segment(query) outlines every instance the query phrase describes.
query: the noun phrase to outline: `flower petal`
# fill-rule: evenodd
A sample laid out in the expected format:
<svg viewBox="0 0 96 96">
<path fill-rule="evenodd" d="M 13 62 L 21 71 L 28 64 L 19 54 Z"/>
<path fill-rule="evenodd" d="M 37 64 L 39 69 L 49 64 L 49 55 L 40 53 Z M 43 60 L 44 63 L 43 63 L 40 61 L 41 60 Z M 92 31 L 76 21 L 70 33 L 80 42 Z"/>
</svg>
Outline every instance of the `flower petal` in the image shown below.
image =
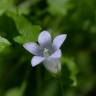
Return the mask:
<svg viewBox="0 0 96 96">
<path fill-rule="evenodd" d="M 23 46 L 26 50 L 35 55 L 40 55 L 40 48 L 36 43 L 28 42 L 29 43 L 25 43 Z"/>
<path fill-rule="evenodd" d="M 56 58 L 54 59 L 59 58 L 60 58 L 62 54 L 60 49 L 59 49 L 53 53 L 49 58 Z"/>
<path fill-rule="evenodd" d="M 59 49 L 65 40 L 67 36 L 68 35 L 64 34 L 62 35 L 56 36 L 54 40 L 53 41 L 53 46 L 55 49 Z"/>
<path fill-rule="evenodd" d="M 43 57 L 38 56 L 34 56 L 31 61 L 32 66 L 34 67 L 44 61 L 45 58 Z"/>
<path fill-rule="evenodd" d="M 45 31 L 41 32 L 38 38 L 38 41 L 41 46 L 45 46 L 51 43 L 51 36 L 49 32 L 48 31 Z"/>
<path fill-rule="evenodd" d="M 44 64 L 45 68 L 52 73 L 56 73 L 55 74 L 61 71 L 61 64 L 59 59 L 50 59 L 49 61 L 49 59 L 45 61 Z"/>
</svg>

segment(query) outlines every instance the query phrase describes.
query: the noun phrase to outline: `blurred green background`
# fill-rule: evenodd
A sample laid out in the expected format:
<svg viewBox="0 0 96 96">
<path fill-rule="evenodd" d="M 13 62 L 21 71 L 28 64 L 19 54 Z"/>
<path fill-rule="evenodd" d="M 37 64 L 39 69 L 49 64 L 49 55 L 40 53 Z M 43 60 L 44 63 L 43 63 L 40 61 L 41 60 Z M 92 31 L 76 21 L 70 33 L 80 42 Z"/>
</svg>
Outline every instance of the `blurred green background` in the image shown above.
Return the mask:
<svg viewBox="0 0 96 96">
<path fill-rule="evenodd" d="M 96 96 L 96 0 L 0 0 L 0 96 Z M 53 37 L 60 34 L 67 34 L 67 38 L 62 47 L 62 51 L 63 55 L 61 59 L 62 67 L 62 73 L 61 77 L 55 76 L 49 72 L 44 68 L 42 64 L 39 65 L 34 68 L 32 68 L 30 61 L 31 61 L 32 55 L 25 50 L 22 45 L 26 42 L 31 41 L 37 41 L 38 34 L 43 30 L 47 30 L 51 33 Z"/>
</svg>

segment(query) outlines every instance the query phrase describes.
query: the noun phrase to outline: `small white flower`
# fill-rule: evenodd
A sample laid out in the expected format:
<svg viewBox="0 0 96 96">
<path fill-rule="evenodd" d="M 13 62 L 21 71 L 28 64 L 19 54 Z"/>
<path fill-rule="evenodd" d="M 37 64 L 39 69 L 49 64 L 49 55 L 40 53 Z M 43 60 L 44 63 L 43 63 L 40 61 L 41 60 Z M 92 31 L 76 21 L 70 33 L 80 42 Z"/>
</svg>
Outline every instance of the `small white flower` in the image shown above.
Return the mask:
<svg viewBox="0 0 96 96">
<path fill-rule="evenodd" d="M 38 41 L 39 45 L 35 43 L 31 42 L 26 43 L 23 45 L 26 50 L 35 55 L 35 57 L 34 55 L 31 61 L 31 63 L 33 67 L 41 63 L 42 62 L 46 69 L 53 73 L 56 73 L 61 71 L 61 65 L 60 60 L 59 60 L 62 54 L 60 48 L 63 43 L 65 40 L 67 35 L 65 34 L 60 35 L 56 37 L 55 38 L 52 43 L 52 39 L 50 33 L 48 31 L 44 31 L 42 32 L 41 32 L 38 38 Z"/>
</svg>

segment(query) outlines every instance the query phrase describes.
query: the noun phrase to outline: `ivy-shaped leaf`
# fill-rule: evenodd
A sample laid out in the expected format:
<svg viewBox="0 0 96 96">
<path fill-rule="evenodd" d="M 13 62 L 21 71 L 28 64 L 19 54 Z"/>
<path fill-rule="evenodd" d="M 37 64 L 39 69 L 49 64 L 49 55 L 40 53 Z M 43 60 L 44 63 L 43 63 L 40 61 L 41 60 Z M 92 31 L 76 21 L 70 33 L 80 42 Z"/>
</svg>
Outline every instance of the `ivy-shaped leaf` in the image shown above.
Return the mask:
<svg viewBox="0 0 96 96">
<path fill-rule="evenodd" d="M 36 41 L 37 39 L 37 37 L 41 29 L 40 26 L 36 25 L 32 25 L 32 23 L 23 16 L 18 15 L 14 14 L 7 14 L 10 16 L 14 19 L 16 26 L 20 34 L 20 36 L 15 37 L 14 40 L 18 43 L 22 44 L 26 42 Z"/>
</svg>

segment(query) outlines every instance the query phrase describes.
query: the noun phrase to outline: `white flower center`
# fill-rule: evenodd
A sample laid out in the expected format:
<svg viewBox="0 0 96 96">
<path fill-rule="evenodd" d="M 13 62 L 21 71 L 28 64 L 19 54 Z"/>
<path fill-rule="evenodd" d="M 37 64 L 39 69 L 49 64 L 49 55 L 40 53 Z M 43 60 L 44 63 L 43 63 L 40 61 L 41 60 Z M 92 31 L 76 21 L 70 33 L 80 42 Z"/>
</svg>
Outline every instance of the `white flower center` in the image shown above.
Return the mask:
<svg viewBox="0 0 96 96">
<path fill-rule="evenodd" d="M 44 48 L 44 52 L 43 53 L 44 57 L 49 57 L 50 55 L 50 53 L 48 49 L 46 48 Z"/>
</svg>

